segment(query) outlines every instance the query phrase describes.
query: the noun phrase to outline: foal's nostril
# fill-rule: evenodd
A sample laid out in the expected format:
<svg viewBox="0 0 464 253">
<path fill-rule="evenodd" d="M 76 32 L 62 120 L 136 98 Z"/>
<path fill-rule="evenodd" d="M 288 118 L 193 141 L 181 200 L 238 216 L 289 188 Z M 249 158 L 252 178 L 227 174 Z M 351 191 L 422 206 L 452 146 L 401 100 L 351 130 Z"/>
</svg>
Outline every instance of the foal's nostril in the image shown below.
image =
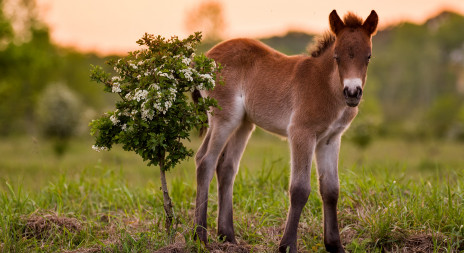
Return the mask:
<svg viewBox="0 0 464 253">
<path fill-rule="evenodd" d="M 362 88 L 358 87 L 357 86 L 355 90 L 351 90 L 347 87 L 345 87 L 343 91 L 345 98 L 361 98 L 362 94 Z"/>
<path fill-rule="evenodd" d="M 358 87 L 357 88 L 357 96 L 356 96 L 358 99 L 361 98 L 361 97 L 363 93 L 362 88 Z"/>
<path fill-rule="evenodd" d="M 350 97 L 349 96 L 349 92 L 347 87 L 345 87 L 343 92 L 344 92 L 345 99 L 346 98 Z"/>
</svg>

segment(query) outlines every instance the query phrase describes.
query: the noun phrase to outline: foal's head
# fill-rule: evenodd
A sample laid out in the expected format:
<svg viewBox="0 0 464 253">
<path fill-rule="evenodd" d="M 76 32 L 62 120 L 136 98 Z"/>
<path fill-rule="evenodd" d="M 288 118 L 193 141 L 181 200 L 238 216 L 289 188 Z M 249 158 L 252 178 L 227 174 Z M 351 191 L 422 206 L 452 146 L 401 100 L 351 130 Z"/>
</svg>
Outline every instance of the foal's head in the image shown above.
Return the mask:
<svg viewBox="0 0 464 253">
<path fill-rule="evenodd" d="M 361 99 L 366 78 L 368 64 L 371 57 L 372 46 L 371 37 L 375 34 L 378 22 L 378 17 L 375 11 L 371 12 L 364 22 L 358 17 L 351 13 L 347 14 L 342 21 L 334 9 L 329 16 L 331 31 L 335 34 L 334 59 L 337 64 L 343 92 L 347 105 L 351 107 L 357 106 Z"/>
</svg>

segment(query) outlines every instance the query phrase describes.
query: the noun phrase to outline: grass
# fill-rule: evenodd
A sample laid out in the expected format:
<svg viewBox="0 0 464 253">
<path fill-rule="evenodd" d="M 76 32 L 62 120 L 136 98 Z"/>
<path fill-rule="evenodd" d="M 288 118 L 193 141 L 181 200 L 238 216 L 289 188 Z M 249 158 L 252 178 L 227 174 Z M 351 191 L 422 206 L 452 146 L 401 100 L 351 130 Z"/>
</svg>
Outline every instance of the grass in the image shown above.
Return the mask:
<svg viewBox="0 0 464 253">
<path fill-rule="evenodd" d="M 170 190 L 175 206 L 175 223 L 173 240 L 165 233 L 161 191 L 156 168 L 149 168 L 136 156 L 118 149 L 100 153 L 91 150 L 92 141 L 86 138 L 72 142 L 68 153 L 62 158 L 54 157 L 50 142 L 26 137 L 10 138 L 0 141 L 0 152 L 4 158 L 0 160 L 1 179 L 0 184 L 0 249 L 4 252 L 211 252 L 275 252 L 282 234 L 289 203 L 288 195 L 289 159 L 286 143 L 274 137 L 258 132 L 247 149 L 234 187 L 234 224 L 239 245 L 222 244 L 216 239 L 217 195 L 215 178 L 211 184 L 208 211 L 209 243 L 206 247 L 191 239 L 192 233 L 195 187 L 193 159 L 186 161 L 168 174 Z M 463 210 L 464 162 L 462 144 L 441 142 L 407 143 L 396 140 L 378 140 L 362 152 L 345 140 L 342 145 L 340 161 L 340 175 L 339 226 L 345 248 L 351 252 L 456 252 L 464 250 L 464 214 Z M 315 169 L 312 170 L 312 191 L 300 222 L 298 243 L 300 252 L 324 252 L 322 233 L 322 204 L 317 188 Z M 195 138 L 190 146 L 197 147 L 201 141 Z"/>
</svg>

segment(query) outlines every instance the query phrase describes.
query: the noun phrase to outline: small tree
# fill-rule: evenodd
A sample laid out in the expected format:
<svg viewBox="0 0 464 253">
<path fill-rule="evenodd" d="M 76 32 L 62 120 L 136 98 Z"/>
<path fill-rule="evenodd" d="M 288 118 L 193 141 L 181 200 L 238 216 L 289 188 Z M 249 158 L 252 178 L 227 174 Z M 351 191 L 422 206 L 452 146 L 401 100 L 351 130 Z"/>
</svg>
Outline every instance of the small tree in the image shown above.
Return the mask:
<svg viewBox="0 0 464 253">
<path fill-rule="evenodd" d="M 182 160 L 193 155 L 193 150 L 186 148 L 181 141 L 189 138 L 189 134 L 194 127 L 199 128 L 206 126 L 207 122 L 207 112 L 212 107 L 217 106 L 216 100 L 209 98 L 200 99 L 197 104 L 188 99 L 186 93 L 196 90 L 211 90 L 215 87 L 216 74 L 219 70 L 215 62 L 202 54 L 197 56 L 194 51 L 201 41 L 201 33 L 196 33 L 181 41 L 176 36 L 168 40 L 158 36 L 146 34 L 136 43 L 146 48 L 132 52 L 126 57 L 116 60 L 112 60 L 107 63 L 113 67 L 117 74 L 113 76 L 103 71 L 101 67 L 93 67 L 91 74 L 92 80 L 105 85 L 104 91 L 117 93 L 122 99 L 116 103 L 116 109 L 91 122 L 91 135 L 95 136 L 96 143 L 93 147 L 96 151 L 109 150 L 113 144 L 122 144 L 123 150 L 136 152 L 150 165 L 159 166 L 160 170 L 164 204 L 164 208 L 166 215 L 166 229 L 169 235 L 172 224 L 173 213 L 171 200 L 168 193 L 165 176 L 165 171 L 171 169 Z"/>
</svg>

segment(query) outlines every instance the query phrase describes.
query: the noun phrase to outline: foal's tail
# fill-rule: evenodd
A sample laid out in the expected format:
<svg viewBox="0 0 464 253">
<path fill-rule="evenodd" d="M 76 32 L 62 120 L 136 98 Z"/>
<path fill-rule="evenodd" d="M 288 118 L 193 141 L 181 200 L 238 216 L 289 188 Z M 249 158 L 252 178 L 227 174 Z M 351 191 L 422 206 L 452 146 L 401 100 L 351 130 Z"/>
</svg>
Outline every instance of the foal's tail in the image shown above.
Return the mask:
<svg viewBox="0 0 464 253">
<path fill-rule="evenodd" d="M 202 96 L 199 90 L 195 89 L 192 93 L 192 98 L 194 103 L 197 104 L 200 98 L 202 98 Z M 207 127 L 206 126 L 202 126 L 199 130 L 199 135 L 200 137 L 203 136 L 207 129 Z"/>
</svg>

